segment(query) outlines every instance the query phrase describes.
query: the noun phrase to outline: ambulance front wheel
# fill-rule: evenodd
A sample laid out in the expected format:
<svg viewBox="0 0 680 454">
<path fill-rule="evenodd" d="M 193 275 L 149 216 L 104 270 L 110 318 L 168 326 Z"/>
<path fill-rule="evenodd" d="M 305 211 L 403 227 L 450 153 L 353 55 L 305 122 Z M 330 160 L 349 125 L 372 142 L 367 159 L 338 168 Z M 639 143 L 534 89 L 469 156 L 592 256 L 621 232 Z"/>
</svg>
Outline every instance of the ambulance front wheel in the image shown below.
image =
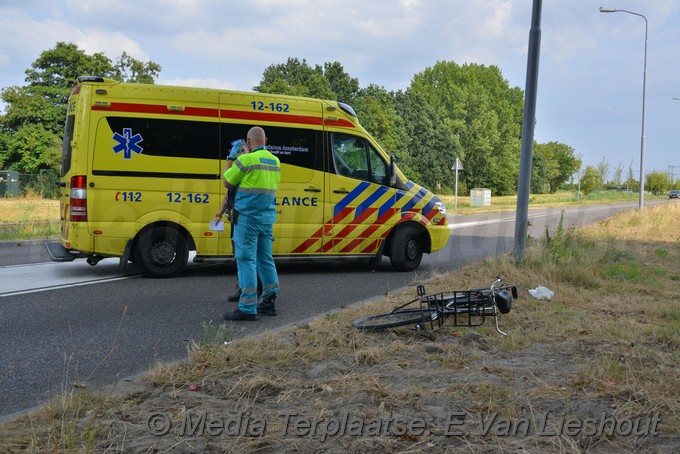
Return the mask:
<svg viewBox="0 0 680 454">
<path fill-rule="evenodd" d="M 146 276 L 160 278 L 176 276 L 184 267 L 188 260 L 189 247 L 186 239 L 182 233 L 173 227 L 165 226 L 150 228 L 141 233 L 137 241 L 134 254 L 135 262 L 142 270 Z"/>
<path fill-rule="evenodd" d="M 392 240 L 392 246 L 390 256 L 391 263 L 394 269 L 401 271 L 410 271 L 415 270 L 419 266 L 422 259 L 423 251 L 423 246 L 421 242 L 420 237 L 413 228 L 402 227 L 396 231 Z"/>
</svg>

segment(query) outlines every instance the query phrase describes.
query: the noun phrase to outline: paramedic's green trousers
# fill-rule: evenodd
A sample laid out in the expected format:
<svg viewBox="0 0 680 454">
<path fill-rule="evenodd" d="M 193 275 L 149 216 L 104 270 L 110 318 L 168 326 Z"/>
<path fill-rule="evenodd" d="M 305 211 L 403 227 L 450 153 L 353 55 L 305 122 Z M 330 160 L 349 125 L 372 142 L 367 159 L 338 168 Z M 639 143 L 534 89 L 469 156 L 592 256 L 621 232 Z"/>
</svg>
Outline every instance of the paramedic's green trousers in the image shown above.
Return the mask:
<svg viewBox="0 0 680 454">
<path fill-rule="evenodd" d="M 248 216 L 240 215 L 234 229 L 233 240 L 235 244 L 235 256 L 237 263 L 239 284 L 241 292 L 238 308 L 242 313 L 255 314 L 258 300 L 257 295 L 257 274 L 259 274 L 263 286 L 262 299 L 267 300 L 276 297 L 278 292 L 278 276 L 272 255 L 273 233 L 273 226 L 269 224 L 260 224 L 250 221 Z"/>
</svg>

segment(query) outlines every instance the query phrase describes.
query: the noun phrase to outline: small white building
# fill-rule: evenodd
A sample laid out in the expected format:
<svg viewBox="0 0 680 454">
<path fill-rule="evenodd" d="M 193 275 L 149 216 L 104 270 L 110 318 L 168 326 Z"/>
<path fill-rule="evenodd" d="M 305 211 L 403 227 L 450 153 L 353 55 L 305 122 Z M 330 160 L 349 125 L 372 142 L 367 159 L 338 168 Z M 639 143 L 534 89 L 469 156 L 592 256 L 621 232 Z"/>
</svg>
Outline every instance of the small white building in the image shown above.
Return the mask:
<svg viewBox="0 0 680 454">
<path fill-rule="evenodd" d="M 470 192 L 470 199 L 471 197 L 470 206 L 491 206 L 491 193 L 490 189 L 478 188 L 473 188 Z"/>
</svg>

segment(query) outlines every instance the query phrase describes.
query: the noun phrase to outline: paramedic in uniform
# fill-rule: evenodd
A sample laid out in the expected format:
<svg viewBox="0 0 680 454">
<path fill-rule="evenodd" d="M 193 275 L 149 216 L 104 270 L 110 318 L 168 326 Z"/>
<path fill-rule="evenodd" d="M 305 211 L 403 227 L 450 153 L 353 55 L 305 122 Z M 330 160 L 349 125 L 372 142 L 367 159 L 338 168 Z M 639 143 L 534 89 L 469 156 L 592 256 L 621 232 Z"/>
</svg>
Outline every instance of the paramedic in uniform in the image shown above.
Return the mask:
<svg viewBox="0 0 680 454">
<path fill-rule="evenodd" d="M 252 127 L 247 134 L 247 144 L 251 152 L 246 154 L 238 154 L 239 150 L 232 150 L 225 165 L 224 180 L 225 187 L 238 186 L 234 206 L 235 215 L 233 237 L 239 285 L 242 291 L 237 310 L 224 314 L 224 319 L 234 321 L 253 321 L 258 319 L 258 312 L 267 315 L 276 315 L 275 303 L 278 293 L 278 278 L 272 254 L 273 232 L 273 225 L 276 220 L 275 195 L 280 179 L 280 160 L 265 148 L 267 140 L 264 130 L 259 127 Z M 258 304 L 257 287 L 258 272 L 262 281 L 262 303 Z"/>
<path fill-rule="evenodd" d="M 234 227 L 234 206 L 235 198 L 238 187 L 236 186 L 227 187 L 228 189 L 223 199 L 221 207 L 214 220 L 215 225 L 221 221 L 225 213 L 231 224 L 230 235 L 233 250 L 235 255 L 235 244 L 233 239 Z M 228 296 L 227 301 L 230 302 L 237 302 L 240 300 L 241 290 L 237 282 L 235 293 Z M 249 151 L 245 142 L 241 140 L 242 144 L 240 147 L 240 151 L 236 152 L 236 157 L 243 153 L 248 153 Z M 262 293 L 262 284 L 258 275 L 258 299 Z M 231 160 L 227 157 L 227 162 L 230 166 L 232 165 Z M 230 167 L 225 166 L 224 172 Z M 224 183 L 224 175 L 222 175 L 222 180 Z"/>
</svg>

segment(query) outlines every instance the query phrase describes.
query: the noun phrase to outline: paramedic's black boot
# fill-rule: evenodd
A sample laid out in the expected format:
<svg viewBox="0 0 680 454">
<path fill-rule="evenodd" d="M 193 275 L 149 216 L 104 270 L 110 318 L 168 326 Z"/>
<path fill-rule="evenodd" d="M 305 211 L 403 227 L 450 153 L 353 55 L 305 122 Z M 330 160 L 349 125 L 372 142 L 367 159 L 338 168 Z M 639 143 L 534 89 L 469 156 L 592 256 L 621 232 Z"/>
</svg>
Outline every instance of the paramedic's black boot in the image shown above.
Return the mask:
<svg viewBox="0 0 680 454">
<path fill-rule="evenodd" d="M 237 288 L 236 293 L 233 294 L 228 296 L 228 302 L 238 302 L 240 299 L 241 294 L 241 290 L 239 286 L 237 286 Z"/>
<path fill-rule="evenodd" d="M 231 295 L 228 296 L 228 302 L 238 302 L 240 299 L 241 293 L 242 293 L 240 288 L 237 284 L 237 289 L 235 293 Z M 257 292 L 258 298 L 262 293 L 262 285 L 258 277 L 258 283 Z"/>
<path fill-rule="evenodd" d="M 257 304 L 257 310 L 258 314 L 262 314 L 272 316 L 276 316 L 277 314 L 276 308 L 275 306 L 276 296 L 272 296 L 265 299 L 260 303 Z"/>
<path fill-rule="evenodd" d="M 253 314 L 245 313 L 237 309 L 234 311 L 225 313 L 223 317 L 226 321 L 258 321 L 258 314 Z"/>
</svg>

